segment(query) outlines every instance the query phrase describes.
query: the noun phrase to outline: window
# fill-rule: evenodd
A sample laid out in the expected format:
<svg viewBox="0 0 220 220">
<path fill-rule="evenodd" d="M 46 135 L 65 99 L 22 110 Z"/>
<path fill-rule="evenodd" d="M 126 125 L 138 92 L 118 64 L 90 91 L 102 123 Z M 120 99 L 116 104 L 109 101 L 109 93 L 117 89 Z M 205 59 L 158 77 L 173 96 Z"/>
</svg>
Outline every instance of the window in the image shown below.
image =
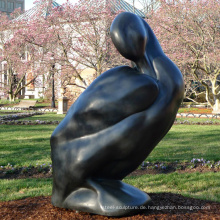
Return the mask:
<svg viewBox="0 0 220 220">
<path fill-rule="evenodd" d="M 14 8 L 14 3 L 12 2 L 8 2 L 8 10 L 12 10 L 13 12 Z"/>
<path fill-rule="evenodd" d="M 22 10 L 22 3 L 16 3 L 16 8 L 21 8 Z"/>
<path fill-rule="evenodd" d="M 5 8 L 5 2 L 2 0 L 0 0 L 0 8 L 6 9 Z"/>
</svg>

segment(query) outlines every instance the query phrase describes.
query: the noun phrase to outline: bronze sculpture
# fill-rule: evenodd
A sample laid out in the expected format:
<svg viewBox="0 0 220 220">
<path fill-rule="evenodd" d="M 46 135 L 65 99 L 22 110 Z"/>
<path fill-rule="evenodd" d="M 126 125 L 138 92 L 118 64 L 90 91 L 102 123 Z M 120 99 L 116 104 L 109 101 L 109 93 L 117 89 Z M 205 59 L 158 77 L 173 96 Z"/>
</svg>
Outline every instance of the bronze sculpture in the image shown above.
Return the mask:
<svg viewBox="0 0 220 220">
<path fill-rule="evenodd" d="M 131 13 L 123 12 L 116 17 L 111 26 L 110 31 L 113 43 L 122 55 L 136 64 L 135 68 L 124 66 L 116 67 L 105 72 L 100 76 L 85 90 L 71 107 L 64 119 L 54 131 L 51 138 L 51 154 L 53 165 L 53 182 L 52 205 L 59 207 L 110 216 L 119 216 L 132 214 L 140 211 L 140 206 L 146 206 L 151 200 L 147 194 L 134 187 L 120 181 L 137 168 L 169 130 L 174 122 L 176 114 L 183 97 L 184 89 L 183 79 L 179 70 L 173 62 L 165 56 L 153 32 L 147 23 L 141 18 Z"/>
</svg>

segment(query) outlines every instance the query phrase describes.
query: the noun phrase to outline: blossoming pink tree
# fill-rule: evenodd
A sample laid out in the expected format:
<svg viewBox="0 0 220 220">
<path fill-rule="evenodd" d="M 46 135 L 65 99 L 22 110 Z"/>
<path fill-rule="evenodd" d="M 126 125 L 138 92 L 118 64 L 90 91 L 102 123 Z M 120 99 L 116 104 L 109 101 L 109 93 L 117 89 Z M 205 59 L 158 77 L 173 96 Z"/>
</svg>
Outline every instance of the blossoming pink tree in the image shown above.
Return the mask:
<svg viewBox="0 0 220 220">
<path fill-rule="evenodd" d="M 21 20 L 8 21 L 6 27 L 10 27 L 8 33 L 11 37 L 9 41 L 15 43 L 9 45 L 14 45 L 7 53 L 11 50 L 11 54 L 17 55 L 16 59 L 19 64 L 17 68 L 14 63 L 8 61 L 6 62 L 13 64 L 14 75 L 19 73 L 19 78 L 22 86 L 15 92 L 15 97 L 23 87 L 31 83 L 38 78 L 39 74 L 44 76 L 44 83 L 51 84 L 52 79 L 56 78 L 57 86 L 64 87 L 70 83 L 84 89 L 89 85 L 91 81 L 109 68 L 114 66 L 128 63 L 126 60 L 122 59 L 112 44 L 109 34 L 109 30 L 111 23 L 116 15 L 113 7 L 112 1 L 105 1 L 110 3 L 109 4 L 104 1 L 98 0 L 89 0 L 91 1 L 80 0 L 75 6 L 67 2 L 61 7 L 51 8 L 51 1 L 39 1 L 42 10 L 32 18 Z M 26 74 L 31 68 L 34 70 L 32 81 L 28 82 Z M 92 70 L 90 74 L 92 79 L 89 80 L 81 73 L 86 69 Z M 28 52 L 30 59 L 23 60 L 19 56 L 18 52 L 23 55 L 24 51 Z M 47 16 L 42 16 L 42 11 L 47 8 Z M 21 75 L 24 74 L 22 79 Z"/>
<path fill-rule="evenodd" d="M 74 77 L 80 80 L 81 84 L 77 86 L 85 88 L 89 85 L 80 73 L 86 68 L 90 68 L 95 70 L 95 78 L 111 66 L 116 65 L 121 61 L 111 42 L 109 31 L 110 25 L 115 16 L 111 9 L 110 5 L 104 3 L 100 0 L 94 0 L 86 1 L 82 0 L 74 5 L 68 3 L 59 8 L 51 9 L 50 14 L 46 19 L 38 21 L 30 21 L 30 25 L 28 30 L 25 34 L 27 41 L 39 46 L 43 48 L 51 54 L 53 54 L 53 58 L 58 65 L 62 69 L 60 77 L 63 84 L 67 83 Z"/>
<path fill-rule="evenodd" d="M 30 43 L 36 47 L 41 48 L 44 53 L 44 62 L 49 64 L 47 66 L 51 65 L 51 56 L 54 63 L 56 63 L 55 68 L 56 75 L 55 76 L 56 80 L 60 82 L 60 86 L 64 87 L 70 83 L 84 89 L 91 83 L 91 81 L 109 68 L 118 64 L 124 63 L 128 62 L 121 58 L 112 43 L 109 34 L 110 25 L 116 14 L 113 13 L 111 5 L 105 4 L 100 0 L 94 0 L 86 1 L 82 0 L 74 5 L 67 3 L 57 8 L 48 8 L 49 12 L 45 20 L 40 13 L 33 19 L 28 21 L 28 27 L 23 34 L 23 36 L 29 44 Z M 85 78 L 82 72 L 86 69 L 90 69 L 91 73 L 90 74 L 92 79 Z M 42 4 L 42 8 L 48 6 Z"/>
<path fill-rule="evenodd" d="M 73 6 L 70 4 L 65 6 L 60 19 L 65 22 L 57 22 L 54 26 L 54 33 L 57 38 L 58 42 L 62 49 L 62 53 L 61 53 L 64 58 L 66 63 L 73 67 L 73 63 L 78 67 L 73 69 L 77 75 L 77 69 L 86 68 L 91 68 L 95 70 L 95 75 L 98 76 L 109 67 L 118 63 L 118 57 L 116 52 L 113 48 L 109 34 L 109 30 L 111 23 L 116 15 L 116 14 L 112 12 L 111 4 L 105 4 L 100 0 L 94 0 L 86 1 L 82 0 L 77 3 L 79 4 Z M 57 13 L 53 13 L 50 21 L 59 20 L 54 18 Z"/>
<path fill-rule="evenodd" d="M 26 43 L 23 37 L 21 37 L 20 33 L 23 32 L 24 28 L 23 24 L 19 22 L 14 22 L 13 20 L 9 20 L 8 16 L 4 15 L 5 14 L 0 14 L 0 59 L 1 69 L 0 88 L 4 93 L 8 95 L 10 101 L 14 101 L 17 96 L 18 96 L 22 89 L 31 84 L 35 82 L 37 77 L 42 70 L 42 65 L 39 65 L 39 61 L 41 58 L 39 52 L 32 47 L 32 45 Z M 26 76 L 29 75 L 29 77 Z"/>
<path fill-rule="evenodd" d="M 212 107 L 214 111 L 219 112 L 220 110 L 220 29 L 220 20 L 219 18 L 220 4 L 219 0 L 176 0 L 174 1 L 160 0 L 161 6 L 159 10 L 153 11 L 149 17 L 148 21 L 159 38 L 163 48 L 168 56 L 175 61 L 184 74 L 186 83 L 192 83 L 192 79 L 200 88 L 194 90 L 192 86 L 188 86 L 197 98 L 201 93 L 205 93 L 206 100 Z M 205 91 L 200 91 L 202 87 Z"/>
</svg>

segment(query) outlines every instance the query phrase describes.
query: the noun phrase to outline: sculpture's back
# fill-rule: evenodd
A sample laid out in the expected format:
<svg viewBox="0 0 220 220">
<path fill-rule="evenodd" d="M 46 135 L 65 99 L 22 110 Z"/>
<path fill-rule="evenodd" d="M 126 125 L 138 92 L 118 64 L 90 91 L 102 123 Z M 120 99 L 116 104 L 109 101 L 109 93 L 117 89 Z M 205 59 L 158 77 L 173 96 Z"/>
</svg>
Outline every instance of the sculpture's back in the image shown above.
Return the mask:
<svg viewBox="0 0 220 220">
<path fill-rule="evenodd" d="M 173 123 L 183 96 L 184 89 L 182 75 L 178 69 L 164 54 L 153 32 L 144 20 L 133 14 L 124 12 L 118 15 L 111 26 L 111 37 L 116 47 L 122 55 L 136 63 L 136 69 L 125 66 L 114 68 L 104 73 L 93 82 L 71 107 L 66 117 L 55 130 L 51 138 L 51 142 L 53 169 L 53 188 L 52 203 L 56 206 L 105 215 L 114 216 L 127 215 L 138 211 L 137 207 L 143 206 L 149 203 L 150 199 L 148 195 L 131 186 L 121 182 L 124 177 L 137 168 L 169 130 Z M 125 208 L 130 205 L 130 209 Z"/>
</svg>

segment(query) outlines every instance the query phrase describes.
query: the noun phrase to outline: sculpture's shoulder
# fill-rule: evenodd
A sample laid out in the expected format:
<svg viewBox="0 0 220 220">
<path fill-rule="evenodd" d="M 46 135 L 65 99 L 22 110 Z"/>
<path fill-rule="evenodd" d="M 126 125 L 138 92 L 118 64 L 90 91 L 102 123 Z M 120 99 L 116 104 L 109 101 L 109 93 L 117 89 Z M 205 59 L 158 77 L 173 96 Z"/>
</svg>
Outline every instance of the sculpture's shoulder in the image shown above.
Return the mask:
<svg viewBox="0 0 220 220">
<path fill-rule="evenodd" d="M 121 66 L 108 70 L 98 77 L 79 97 L 69 110 L 66 116 L 53 133 L 53 137 L 58 137 L 65 136 L 65 134 L 70 132 L 72 135 L 72 139 L 94 133 L 104 129 L 117 123 L 131 115 L 145 110 L 154 103 L 159 93 L 157 81 L 151 77 L 140 73 L 136 70 L 127 66 Z M 57 138 L 53 139 L 57 141 Z"/>
<path fill-rule="evenodd" d="M 134 75 L 138 73 L 136 70 L 128 66 L 119 66 L 110 69 L 103 73 L 93 81 L 91 85 L 90 84 L 89 89 L 99 85 L 102 85 L 112 83 L 116 83 L 124 77 L 128 77 L 132 75 Z M 128 78 L 126 79 L 129 80 Z"/>
<path fill-rule="evenodd" d="M 89 93 L 94 92 L 99 89 L 99 92 L 103 91 L 107 92 L 108 91 L 110 93 L 109 89 L 111 88 L 113 93 L 121 91 L 121 92 L 125 91 L 129 92 L 138 88 L 143 87 L 150 86 L 155 87 L 155 91 L 156 90 L 158 89 L 157 84 L 157 80 L 145 74 L 143 74 L 139 72 L 135 69 L 128 66 L 121 66 L 110 69 L 102 74 L 96 79 L 93 82 L 86 90 L 85 93 Z"/>
<path fill-rule="evenodd" d="M 136 70 L 130 67 L 126 66 L 121 66 L 119 67 L 113 68 L 105 72 L 96 79 L 80 96 L 75 104 L 74 108 L 73 113 L 79 115 L 89 115 L 95 112 L 98 114 L 108 115 L 115 114 L 115 111 L 122 112 L 119 115 L 127 116 L 143 110 L 150 106 L 155 100 L 159 92 L 157 81 L 153 78 L 147 75 L 140 73 Z"/>
</svg>

